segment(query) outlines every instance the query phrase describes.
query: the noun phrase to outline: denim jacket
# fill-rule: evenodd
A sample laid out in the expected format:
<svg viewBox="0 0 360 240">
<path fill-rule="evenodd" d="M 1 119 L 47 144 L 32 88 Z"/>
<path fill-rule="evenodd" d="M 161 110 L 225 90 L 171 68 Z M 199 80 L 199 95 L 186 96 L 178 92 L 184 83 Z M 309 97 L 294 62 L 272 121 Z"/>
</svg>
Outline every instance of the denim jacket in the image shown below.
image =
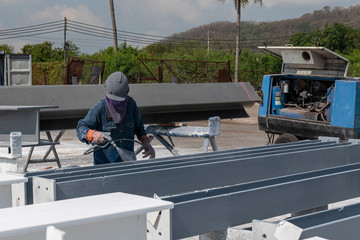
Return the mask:
<svg viewBox="0 0 360 240">
<path fill-rule="evenodd" d="M 125 138 L 128 139 L 133 139 L 136 133 L 138 140 L 141 136 L 146 134 L 143 124 L 142 119 L 135 101 L 133 98 L 129 97 L 126 114 L 124 120 L 117 124 L 116 125 L 107 109 L 105 99 L 98 102 L 87 114 L 84 119 L 79 120 L 76 130 L 77 136 L 79 140 L 88 144 L 87 136 L 89 129 L 91 129 L 103 132 L 110 132 L 113 139 L 118 147 L 130 151 L 134 152 L 134 143 L 130 141 L 126 141 L 116 142 L 117 139 Z M 99 164 L 115 162 L 120 162 L 122 160 L 117 150 L 112 146 L 110 145 L 104 149 L 100 149 L 94 152 L 94 164 Z"/>
</svg>

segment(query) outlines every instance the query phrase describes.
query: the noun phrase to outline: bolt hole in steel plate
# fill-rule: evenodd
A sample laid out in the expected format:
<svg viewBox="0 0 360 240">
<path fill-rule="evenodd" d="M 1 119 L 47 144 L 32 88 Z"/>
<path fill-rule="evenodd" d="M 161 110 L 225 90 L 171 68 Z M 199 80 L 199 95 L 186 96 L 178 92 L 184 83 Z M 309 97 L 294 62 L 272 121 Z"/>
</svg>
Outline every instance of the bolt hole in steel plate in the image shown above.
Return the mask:
<svg viewBox="0 0 360 240">
<path fill-rule="evenodd" d="M 302 53 L 302 58 L 306 61 L 310 61 L 311 57 L 309 53 L 305 51 L 303 52 Z"/>
</svg>

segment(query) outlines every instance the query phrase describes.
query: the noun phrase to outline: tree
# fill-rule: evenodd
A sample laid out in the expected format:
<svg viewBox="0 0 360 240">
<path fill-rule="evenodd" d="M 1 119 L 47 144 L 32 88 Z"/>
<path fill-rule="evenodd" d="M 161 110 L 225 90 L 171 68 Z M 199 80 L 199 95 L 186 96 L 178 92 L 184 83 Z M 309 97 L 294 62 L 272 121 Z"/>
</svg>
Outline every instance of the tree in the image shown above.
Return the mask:
<svg viewBox="0 0 360 240">
<path fill-rule="evenodd" d="M 14 51 L 14 47 L 7 44 L 4 44 L 0 45 L 0 51 L 3 51 L 8 54 L 11 53 L 15 52 Z"/>
<path fill-rule="evenodd" d="M 23 54 L 31 54 L 33 63 L 33 85 L 42 84 L 46 84 L 44 85 L 53 84 L 61 84 L 64 77 L 64 49 L 60 48 L 54 47 L 54 42 L 47 41 L 37 44 L 30 44 L 24 45 L 22 49 L 21 49 Z M 80 53 L 79 49 L 76 45 L 69 41 L 69 50 L 67 50 L 67 56 L 78 56 Z"/>
<path fill-rule="evenodd" d="M 322 46 L 330 49 L 330 50 L 338 52 L 342 54 L 349 54 L 353 52 L 353 50 L 360 48 L 360 30 L 352 28 L 343 24 L 335 22 L 332 26 L 327 25 L 323 31 L 318 30 L 314 32 L 308 33 L 300 32 L 293 35 L 290 39 L 291 44 L 298 46 Z"/>
<path fill-rule="evenodd" d="M 52 62 L 63 61 L 64 52 L 63 48 L 55 48 L 53 47 L 53 43 L 49 41 L 45 41 L 45 42 L 37 44 L 28 44 L 23 46 L 22 50 L 23 54 L 31 54 L 33 62 Z M 67 50 L 67 55 L 70 56 L 78 56 L 80 53 L 79 49 L 76 45 L 69 41 L 69 50 Z"/>
<path fill-rule="evenodd" d="M 52 57 L 52 47 L 53 43 L 48 41 L 46 41 L 40 44 L 27 44 L 23 46 L 22 50 L 23 54 L 31 54 L 33 62 L 49 62 Z"/>
<path fill-rule="evenodd" d="M 137 72 L 137 59 L 143 57 L 139 50 L 136 48 L 131 47 L 133 46 L 128 46 L 126 42 L 123 42 L 115 53 L 113 47 L 109 47 L 105 49 L 100 51 L 92 56 L 88 57 L 95 60 L 105 61 L 105 65 L 104 78 L 106 79 L 110 74 L 114 72 L 119 71 L 123 72 L 127 76 L 135 76 Z"/>
<path fill-rule="evenodd" d="M 236 50 L 235 69 L 235 82 L 238 82 L 239 62 L 240 46 L 240 29 L 241 11 L 241 7 L 244 7 L 249 4 L 249 0 L 233 0 L 234 2 L 235 8 L 237 11 L 237 29 L 236 46 Z M 262 4 L 262 0 L 253 0 L 254 3 L 259 3 L 261 6 Z M 218 1 L 223 3 L 226 1 L 224 0 L 218 0 Z"/>
<path fill-rule="evenodd" d="M 349 26 L 346 26 L 343 24 L 335 22 L 332 26 L 326 26 L 323 32 L 322 31 L 321 45 L 338 52 L 347 54 L 352 52 L 354 48 L 355 49 L 359 49 L 360 33 L 359 29 L 354 29 Z"/>
</svg>

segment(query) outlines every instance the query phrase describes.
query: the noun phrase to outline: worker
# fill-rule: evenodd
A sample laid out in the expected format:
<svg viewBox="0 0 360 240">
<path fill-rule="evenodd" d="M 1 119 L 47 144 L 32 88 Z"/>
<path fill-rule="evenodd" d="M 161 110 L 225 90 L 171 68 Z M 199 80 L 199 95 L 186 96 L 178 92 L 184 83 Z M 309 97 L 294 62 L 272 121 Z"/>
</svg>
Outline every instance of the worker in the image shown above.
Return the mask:
<svg viewBox="0 0 360 240">
<path fill-rule="evenodd" d="M 107 79 L 104 85 L 105 95 L 105 99 L 100 100 L 87 114 L 84 119 L 79 120 L 76 130 L 77 136 L 79 140 L 88 144 L 92 142 L 100 145 L 104 140 L 104 134 L 101 132 L 109 132 L 118 149 L 109 144 L 104 148 L 94 151 L 94 165 L 101 164 L 125 161 L 136 160 L 134 149 L 134 136 L 135 134 L 144 147 L 143 157 L 155 158 L 155 152 L 146 133 L 137 105 L 134 99 L 128 95 L 129 89 L 127 77 L 121 72 L 113 72 Z"/>
</svg>

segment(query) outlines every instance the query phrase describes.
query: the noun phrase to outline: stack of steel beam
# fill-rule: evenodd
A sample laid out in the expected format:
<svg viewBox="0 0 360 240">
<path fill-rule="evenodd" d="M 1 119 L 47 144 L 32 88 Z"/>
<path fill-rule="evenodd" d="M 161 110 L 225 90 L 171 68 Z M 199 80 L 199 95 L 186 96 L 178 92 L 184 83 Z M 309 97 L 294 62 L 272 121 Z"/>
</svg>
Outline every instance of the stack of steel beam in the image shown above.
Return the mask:
<svg viewBox="0 0 360 240">
<path fill-rule="evenodd" d="M 163 199 L 175 202 L 175 207 L 172 211 L 173 237 L 175 239 L 196 235 L 228 227 L 250 222 L 254 219 L 260 219 L 303 210 L 354 197 L 360 196 L 360 145 L 357 141 L 340 143 L 333 141 L 327 141 L 314 140 L 309 141 L 214 152 L 149 160 L 83 167 L 76 167 L 28 173 L 29 181 L 27 185 L 27 204 L 59 200 L 115 192 L 123 192 L 147 196 L 158 195 Z"/>
<path fill-rule="evenodd" d="M 161 199 L 173 202 L 176 205 L 172 211 L 172 224 L 177 227 L 173 227 L 173 235 L 174 239 L 184 238 L 217 230 L 224 229 L 230 226 L 235 226 L 248 223 L 255 219 L 265 219 L 297 211 L 305 210 L 343 200 L 360 197 L 360 163 L 341 166 L 281 177 L 274 178 L 226 187 L 190 193 L 181 194 L 176 196 L 166 197 Z M 205 219 L 209 221 L 202 221 Z"/>
<path fill-rule="evenodd" d="M 303 239 L 312 237 L 316 236 L 329 239 L 334 239 L 351 240 L 355 238 L 360 235 L 360 203 L 354 203 L 356 204 L 346 205 L 341 207 L 328 210 L 305 215 L 294 218 L 288 219 L 287 221 L 297 227 L 301 229 L 301 235 L 299 239 Z M 285 233 L 291 233 L 291 227 Z M 291 240 L 296 240 L 294 239 L 288 239 Z"/>
<path fill-rule="evenodd" d="M 272 240 L 279 239 L 295 240 L 304 239 L 312 239 L 312 237 L 320 237 L 316 239 L 331 239 L 352 240 L 360 235 L 360 204 L 359 202 L 347 205 L 344 205 L 340 207 L 304 215 L 279 221 L 272 222 L 268 220 L 264 221 L 256 219 L 252 221 L 252 234 L 254 240 L 263 239 L 266 235 L 266 239 Z"/>
<path fill-rule="evenodd" d="M 275 177 L 358 162 L 358 155 L 360 151 L 360 145 L 348 143 L 324 142 L 315 140 L 301 142 L 222 151 L 157 159 L 153 160 L 129 162 L 94 166 L 65 168 L 49 171 L 31 172 L 26 174 L 29 178 L 33 185 L 29 184 L 28 189 L 29 194 L 28 202 L 32 204 L 33 198 L 31 194 L 33 190 L 35 202 L 41 202 L 44 195 L 45 199 L 58 200 L 118 191 L 147 196 L 157 195 L 162 196 L 231 185 Z M 52 192 L 41 186 L 43 182 L 52 183 L 53 195 L 48 195 Z"/>
<path fill-rule="evenodd" d="M 256 102 L 260 101 L 253 87 L 248 83 L 205 83 L 203 84 L 131 84 L 129 95 L 133 97 L 136 101 L 143 117 L 144 123 L 155 123 L 206 120 L 212 116 L 218 116 L 222 118 L 248 117 L 244 107 L 251 106 Z M 58 109 L 45 109 L 40 112 L 40 130 L 46 130 L 70 129 L 76 127 L 77 121 L 85 116 L 89 109 L 95 105 L 98 101 L 104 98 L 104 88 L 100 85 L 67 85 L 51 86 L 22 86 L 0 87 L 0 105 L 48 105 L 58 106 Z"/>
</svg>

